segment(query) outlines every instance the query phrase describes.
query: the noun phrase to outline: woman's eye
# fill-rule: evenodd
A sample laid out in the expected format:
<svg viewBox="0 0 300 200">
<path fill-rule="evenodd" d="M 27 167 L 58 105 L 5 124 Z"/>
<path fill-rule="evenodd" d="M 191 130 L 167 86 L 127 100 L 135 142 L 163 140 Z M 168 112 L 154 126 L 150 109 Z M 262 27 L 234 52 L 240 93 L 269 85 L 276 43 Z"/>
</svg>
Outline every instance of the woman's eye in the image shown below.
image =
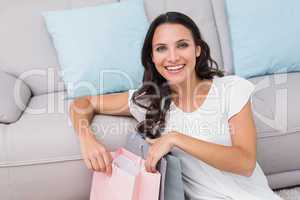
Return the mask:
<svg viewBox="0 0 300 200">
<path fill-rule="evenodd" d="M 156 48 L 156 51 L 160 52 L 165 50 L 167 48 L 163 46 L 159 46 L 161 47 Z"/>
<path fill-rule="evenodd" d="M 188 44 L 186 43 L 179 43 L 178 46 L 178 48 L 184 48 L 188 47 Z"/>
</svg>

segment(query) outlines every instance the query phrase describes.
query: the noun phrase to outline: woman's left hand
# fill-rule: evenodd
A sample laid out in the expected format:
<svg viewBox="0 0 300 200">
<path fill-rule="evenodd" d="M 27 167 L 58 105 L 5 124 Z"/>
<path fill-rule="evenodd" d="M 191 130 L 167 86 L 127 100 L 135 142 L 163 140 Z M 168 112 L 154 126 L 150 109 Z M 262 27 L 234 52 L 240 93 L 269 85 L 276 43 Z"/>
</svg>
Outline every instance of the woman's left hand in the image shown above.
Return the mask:
<svg viewBox="0 0 300 200">
<path fill-rule="evenodd" d="M 147 156 L 145 164 L 146 171 L 149 172 L 155 173 L 156 171 L 156 166 L 159 160 L 171 150 L 174 145 L 175 142 L 174 142 L 176 134 L 176 132 L 172 132 L 174 131 L 170 132 L 161 136 L 161 137 L 154 139 L 146 138 L 146 140 L 150 145 Z"/>
</svg>

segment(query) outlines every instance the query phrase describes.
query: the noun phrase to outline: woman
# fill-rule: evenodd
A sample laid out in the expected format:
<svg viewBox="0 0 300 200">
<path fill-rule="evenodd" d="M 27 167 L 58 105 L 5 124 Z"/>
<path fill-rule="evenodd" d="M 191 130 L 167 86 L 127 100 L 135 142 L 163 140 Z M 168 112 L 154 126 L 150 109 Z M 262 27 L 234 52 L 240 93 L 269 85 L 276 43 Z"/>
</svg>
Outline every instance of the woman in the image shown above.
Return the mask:
<svg viewBox="0 0 300 200">
<path fill-rule="evenodd" d="M 150 146 L 145 165 L 147 171 L 154 172 L 159 159 L 170 151 L 181 160 L 184 185 L 187 198 L 192 199 L 263 199 L 267 200 L 280 199 L 269 187 L 265 176 L 256 160 L 256 132 L 252 116 L 250 98 L 254 88 L 253 84 L 246 80 L 237 76 L 223 76 L 216 63 L 211 57 L 208 45 L 204 42 L 196 25 L 188 16 L 175 12 L 168 12 L 157 17 L 150 26 L 144 42 L 142 53 L 142 61 L 145 71 L 142 86 L 135 90 L 131 90 L 127 92 L 79 98 L 72 103 L 70 111 L 72 120 L 79 136 L 84 160 L 88 168 L 111 174 L 111 164 L 112 158 L 104 145 L 96 140 L 89 126 L 94 113 L 117 115 L 132 116 L 138 120 L 137 131 L 146 136 Z"/>
</svg>

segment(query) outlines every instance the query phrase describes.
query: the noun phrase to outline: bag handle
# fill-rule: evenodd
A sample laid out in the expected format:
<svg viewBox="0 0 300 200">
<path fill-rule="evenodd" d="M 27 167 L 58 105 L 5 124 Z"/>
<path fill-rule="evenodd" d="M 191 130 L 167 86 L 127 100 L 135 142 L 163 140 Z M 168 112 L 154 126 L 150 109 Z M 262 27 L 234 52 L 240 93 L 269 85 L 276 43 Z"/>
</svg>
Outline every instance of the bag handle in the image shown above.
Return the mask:
<svg viewBox="0 0 300 200">
<path fill-rule="evenodd" d="M 115 152 L 113 159 L 117 158 L 119 155 L 123 155 L 125 156 L 132 161 L 136 163 L 137 163 L 140 167 L 143 162 L 143 159 L 139 156 L 138 156 L 133 153 L 129 151 L 124 148 L 120 147 L 121 148 L 118 148 Z"/>
</svg>

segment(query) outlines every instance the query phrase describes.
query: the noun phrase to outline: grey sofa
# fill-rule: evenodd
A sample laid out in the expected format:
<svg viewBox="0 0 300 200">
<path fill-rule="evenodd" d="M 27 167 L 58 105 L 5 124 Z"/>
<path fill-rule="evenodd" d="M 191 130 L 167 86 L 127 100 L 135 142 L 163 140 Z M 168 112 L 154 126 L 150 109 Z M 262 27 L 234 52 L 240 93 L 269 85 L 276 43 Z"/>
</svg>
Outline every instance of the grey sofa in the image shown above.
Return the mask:
<svg viewBox="0 0 300 200">
<path fill-rule="evenodd" d="M 40 14 L 43 11 L 76 8 L 114 2 L 114 0 L 30 0 L 25 1 L 13 0 L 0 0 L 0 7 L 0 154 L 0 200 L 7 200 L 39 199 L 76 200 L 88 199 L 89 195 L 92 172 L 87 169 L 81 157 L 79 144 L 68 115 L 68 107 L 71 101 L 64 99 L 66 95 L 65 86 L 59 75 L 59 66 L 54 48 L 45 27 L 44 22 Z M 250 79 L 257 87 L 252 103 L 258 136 L 258 160 L 267 176 L 270 186 L 274 189 L 300 185 L 300 161 L 299 157 L 300 149 L 300 106 L 296 106 L 300 99 L 300 94 L 297 86 L 300 82 L 300 73 L 283 74 L 257 77 Z M 166 11 L 180 11 L 186 13 L 196 21 L 205 39 L 210 45 L 213 56 L 222 68 L 226 70 L 227 74 L 233 74 L 232 63 L 232 55 L 226 15 L 223 0 L 145 0 L 145 9 L 149 20 Z M 99 140 L 101 140 L 112 150 L 124 145 L 127 134 L 134 130 L 134 126 L 137 122 L 134 118 L 98 115 L 93 119 L 93 127 Z"/>
</svg>

